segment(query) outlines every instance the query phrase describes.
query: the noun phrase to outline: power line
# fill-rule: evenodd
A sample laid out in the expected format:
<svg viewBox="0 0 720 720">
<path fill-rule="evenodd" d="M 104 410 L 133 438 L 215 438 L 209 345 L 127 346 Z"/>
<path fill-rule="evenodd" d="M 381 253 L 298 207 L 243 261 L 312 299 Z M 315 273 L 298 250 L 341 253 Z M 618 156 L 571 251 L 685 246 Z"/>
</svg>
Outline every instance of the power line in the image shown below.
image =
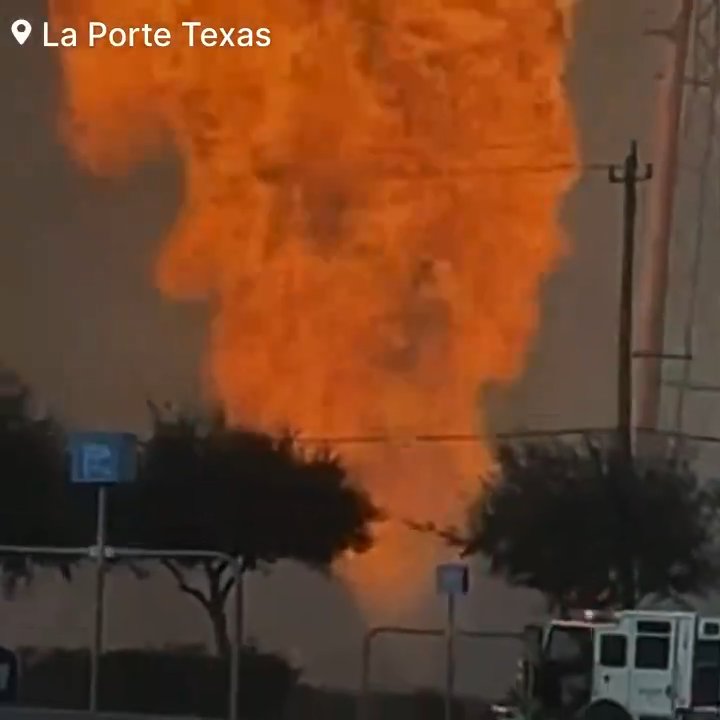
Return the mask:
<svg viewBox="0 0 720 720">
<path fill-rule="evenodd" d="M 617 434 L 617 427 L 582 427 L 539 430 L 519 430 L 485 434 L 469 433 L 430 433 L 407 436 L 395 436 L 391 434 L 383 434 L 324 436 L 298 436 L 298 440 L 303 443 L 334 446 L 351 445 L 372 445 L 383 444 L 394 445 L 486 443 L 496 441 L 535 440 L 607 435 L 611 436 Z M 662 430 L 655 428 L 636 428 L 637 433 L 659 436 L 671 439 L 682 439 L 696 442 L 715 443 L 720 444 L 720 437 L 700 434 L 681 433 L 673 430 Z"/>
<path fill-rule="evenodd" d="M 435 165 L 427 165 L 420 162 L 409 160 L 396 160 L 391 157 L 370 163 L 371 169 L 377 170 L 380 175 L 387 175 L 389 179 L 435 180 L 463 178 L 489 174 L 498 175 L 509 174 L 571 172 L 601 171 L 606 172 L 611 169 L 612 165 L 607 163 L 563 163 L 531 164 L 497 163 L 485 165 L 468 163 L 467 165 L 446 167 Z"/>
</svg>

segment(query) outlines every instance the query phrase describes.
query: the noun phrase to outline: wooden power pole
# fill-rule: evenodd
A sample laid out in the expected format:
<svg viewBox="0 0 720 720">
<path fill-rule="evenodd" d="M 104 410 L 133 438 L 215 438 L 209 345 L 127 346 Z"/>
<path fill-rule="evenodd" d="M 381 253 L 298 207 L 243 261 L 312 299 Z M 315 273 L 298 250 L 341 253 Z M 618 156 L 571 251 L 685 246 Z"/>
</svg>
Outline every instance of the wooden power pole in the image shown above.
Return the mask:
<svg viewBox="0 0 720 720">
<path fill-rule="evenodd" d="M 609 170 L 609 181 L 613 184 L 622 184 L 624 191 L 622 260 L 619 306 L 617 376 L 617 407 L 618 439 L 622 453 L 628 458 L 632 455 L 633 403 L 633 387 L 632 383 L 633 367 L 633 315 L 635 248 L 635 230 L 637 210 L 637 185 L 652 178 L 653 168 L 651 164 L 646 164 L 641 174 L 639 165 L 637 143 L 632 140 L 629 152 L 622 166 L 612 165 Z"/>
<path fill-rule="evenodd" d="M 621 467 L 623 471 L 620 477 L 611 472 L 612 481 L 610 490 L 615 496 L 620 525 L 617 546 L 617 566 L 621 588 L 621 600 L 624 607 L 632 609 L 637 601 L 638 583 L 636 558 L 634 552 L 635 544 L 632 540 L 634 533 L 634 508 L 623 487 L 634 471 L 633 454 L 633 388 L 632 384 L 633 364 L 633 333 L 635 242 L 635 227 L 637 208 L 637 185 L 652 178 L 652 166 L 648 164 L 640 174 L 636 141 L 632 141 L 629 152 L 622 166 L 611 166 L 609 172 L 610 183 L 623 185 L 624 192 L 621 276 L 619 306 L 617 376 L 617 428 Z"/>
</svg>

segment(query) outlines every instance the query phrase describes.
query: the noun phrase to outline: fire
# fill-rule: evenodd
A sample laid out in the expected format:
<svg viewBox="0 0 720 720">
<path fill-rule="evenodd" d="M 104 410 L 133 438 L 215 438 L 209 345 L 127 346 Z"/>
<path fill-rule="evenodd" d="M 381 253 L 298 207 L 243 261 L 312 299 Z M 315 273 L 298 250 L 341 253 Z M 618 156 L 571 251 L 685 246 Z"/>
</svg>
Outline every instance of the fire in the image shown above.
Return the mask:
<svg viewBox="0 0 720 720">
<path fill-rule="evenodd" d="M 62 133 L 79 161 L 98 174 L 122 173 L 172 146 L 184 168 L 184 197 L 177 222 L 160 253 L 156 275 L 160 291 L 173 298 L 209 300 L 214 310 L 207 365 L 212 387 L 233 418 L 270 429 L 291 425 L 309 436 L 388 435 L 393 444 L 342 446 L 341 452 L 393 518 L 458 522 L 489 458 L 481 445 L 429 443 L 407 448 L 402 442 L 415 435 L 482 431 L 475 402 L 480 389 L 492 382 L 509 382 L 519 374 L 538 321 L 538 290 L 543 277 L 553 269 L 564 248 L 557 207 L 575 176 L 576 144 L 569 105 L 562 83 L 571 27 L 568 0 L 275 0 L 238 3 L 233 0 L 50 0 L 52 26 L 82 26 L 92 19 L 114 26 L 153 25 L 168 27 L 181 38 L 181 21 L 199 19 L 214 27 L 270 27 L 271 48 L 191 48 L 177 41 L 169 48 L 80 48 L 60 51 L 66 89 Z M 418 550 L 419 539 L 388 525 L 368 561 L 353 562 L 350 575 L 379 598 L 407 586 L 415 565 L 425 573 L 430 550 Z"/>
</svg>

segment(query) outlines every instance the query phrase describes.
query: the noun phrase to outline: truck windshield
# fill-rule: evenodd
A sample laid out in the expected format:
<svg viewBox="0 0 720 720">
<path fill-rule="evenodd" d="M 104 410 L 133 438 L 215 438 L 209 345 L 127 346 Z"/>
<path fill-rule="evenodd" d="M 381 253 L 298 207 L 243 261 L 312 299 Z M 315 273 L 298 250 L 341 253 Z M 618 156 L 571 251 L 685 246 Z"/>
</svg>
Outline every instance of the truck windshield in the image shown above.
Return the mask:
<svg viewBox="0 0 720 720">
<path fill-rule="evenodd" d="M 538 697 L 546 708 L 571 715 L 589 702 L 592 678 L 593 638 L 591 628 L 584 626 L 562 625 L 552 625 L 545 646 L 541 665 Z"/>
<path fill-rule="evenodd" d="M 545 659 L 562 666 L 570 666 L 574 668 L 591 667 L 593 648 L 591 628 L 584 626 L 556 625 L 551 628 L 545 654 Z"/>
</svg>

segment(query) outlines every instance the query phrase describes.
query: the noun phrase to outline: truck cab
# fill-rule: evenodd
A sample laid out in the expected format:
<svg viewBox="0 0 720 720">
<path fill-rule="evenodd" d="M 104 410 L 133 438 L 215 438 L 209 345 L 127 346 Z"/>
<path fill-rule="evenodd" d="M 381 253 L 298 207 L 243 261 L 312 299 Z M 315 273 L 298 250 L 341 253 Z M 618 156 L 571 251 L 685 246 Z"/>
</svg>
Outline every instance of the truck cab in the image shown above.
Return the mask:
<svg viewBox="0 0 720 720">
<path fill-rule="evenodd" d="M 701 617 L 692 612 L 640 611 L 623 611 L 612 614 L 586 612 L 578 619 L 552 621 L 541 628 L 527 628 L 529 651 L 525 687 L 530 705 L 545 718 L 581 718 L 585 720 L 661 720 L 714 711 L 720 706 L 720 618 Z"/>
</svg>

